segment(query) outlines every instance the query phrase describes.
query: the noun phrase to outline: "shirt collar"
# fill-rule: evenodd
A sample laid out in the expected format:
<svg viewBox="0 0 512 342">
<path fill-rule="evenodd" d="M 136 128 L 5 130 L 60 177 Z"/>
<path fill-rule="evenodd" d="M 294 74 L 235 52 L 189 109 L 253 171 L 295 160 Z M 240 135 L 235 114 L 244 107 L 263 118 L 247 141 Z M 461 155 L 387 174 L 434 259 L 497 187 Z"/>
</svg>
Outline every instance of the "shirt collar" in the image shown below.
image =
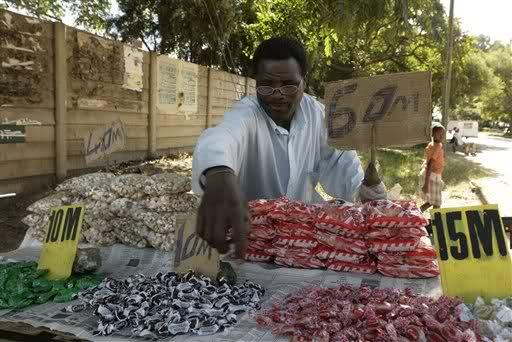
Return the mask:
<svg viewBox="0 0 512 342">
<path fill-rule="evenodd" d="M 291 123 L 289 132 L 285 129 L 277 125 L 266 113 L 263 107 L 259 103 L 256 97 L 255 98 L 256 103 L 257 103 L 261 113 L 266 119 L 269 123 L 273 131 L 279 134 L 290 135 L 297 131 L 301 130 L 305 127 L 307 123 L 307 119 L 304 110 L 304 106 L 303 104 L 305 100 L 305 94 L 301 100 L 294 116 Z"/>
</svg>

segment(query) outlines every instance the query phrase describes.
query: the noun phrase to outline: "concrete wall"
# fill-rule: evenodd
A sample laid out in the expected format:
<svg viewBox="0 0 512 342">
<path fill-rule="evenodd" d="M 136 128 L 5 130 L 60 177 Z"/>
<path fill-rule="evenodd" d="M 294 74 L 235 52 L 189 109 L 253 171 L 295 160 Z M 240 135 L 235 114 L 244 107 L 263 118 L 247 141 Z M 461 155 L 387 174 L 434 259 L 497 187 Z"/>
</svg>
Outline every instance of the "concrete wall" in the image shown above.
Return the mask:
<svg viewBox="0 0 512 342">
<path fill-rule="evenodd" d="M 26 143 L 0 143 L 0 193 L 12 192 L 23 193 L 53 184 L 56 179 L 60 180 L 106 164 L 106 159 L 86 164 L 84 140 L 90 131 L 120 119 L 125 127 L 127 136 L 125 149 L 111 154 L 107 161 L 111 163 L 132 160 L 192 149 L 198 137 L 205 128 L 218 124 L 222 119 L 224 112 L 243 96 L 255 94 L 255 82 L 251 79 L 156 55 L 56 23 L 47 22 L 6 11 L 0 11 L 0 122 L 28 119 L 34 121 L 26 127 Z M 161 73 L 160 64 L 174 65 L 178 70 L 191 70 L 186 81 L 180 71 L 177 83 L 178 99 L 174 102 L 159 97 L 168 85 L 169 74 Z M 197 96 L 193 102 L 187 102 L 187 89 Z"/>
</svg>

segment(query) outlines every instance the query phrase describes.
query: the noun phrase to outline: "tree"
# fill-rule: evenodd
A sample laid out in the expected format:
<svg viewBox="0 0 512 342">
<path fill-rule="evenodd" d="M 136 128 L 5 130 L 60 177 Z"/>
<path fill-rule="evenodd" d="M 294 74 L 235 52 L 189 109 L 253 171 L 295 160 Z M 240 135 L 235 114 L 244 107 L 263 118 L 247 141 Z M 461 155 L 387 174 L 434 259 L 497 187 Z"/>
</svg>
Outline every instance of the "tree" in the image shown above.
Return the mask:
<svg viewBox="0 0 512 342">
<path fill-rule="evenodd" d="M 476 38 L 476 44 L 477 48 L 484 52 L 488 50 L 491 46 L 491 40 L 489 36 L 483 35 L 478 35 Z"/>
<path fill-rule="evenodd" d="M 75 23 L 89 29 L 98 30 L 105 29 L 106 19 L 109 13 L 111 3 L 110 0 L 89 0 L 85 1 L 79 0 L 0 0 L 0 7 L 11 7 L 17 10 L 22 10 L 26 11 L 30 14 L 41 18 L 57 20 L 60 21 L 64 15 L 66 11 L 77 14 Z"/>
<path fill-rule="evenodd" d="M 434 82 L 434 98 L 436 102 L 441 97 L 443 36 L 446 28 L 443 8 L 439 1 L 423 0 L 408 1 L 396 0 L 375 1 L 369 0 L 320 1 L 308 0 L 267 0 L 254 2 L 258 20 L 246 28 L 254 45 L 246 48 L 245 53 L 249 55 L 253 52 L 258 42 L 277 34 L 296 37 L 305 43 L 311 63 L 308 83 L 312 92 L 322 95 L 324 81 L 343 79 L 393 72 L 420 70 L 432 70 Z"/>
<path fill-rule="evenodd" d="M 512 125 L 512 47 L 510 44 L 506 45 L 498 42 L 493 44 L 485 55 L 485 60 L 487 64 L 494 72 L 494 74 L 499 80 L 494 88 L 488 90 L 482 98 L 482 112 L 485 117 L 493 120 L 497 120 L 507 122 Z"/>
<path fill-rule="evenodd" d="M 140 1 L 118 0 L 119 8 L 122 14 L 108 21 L 108 33 L 123 40 L 141 39 L 149 50 L 158 52 L 162 54 L 173 54 L 177 57 L 194 63 L 212 66 L 218 66 L 225 70 L 236 72 L 247 72 L 248 58 L 241 52 L 246 44 L 243 26 L 255 19 L 252 9 L 252 1 L 224 0 L 151 0 Z"/>
</svg>

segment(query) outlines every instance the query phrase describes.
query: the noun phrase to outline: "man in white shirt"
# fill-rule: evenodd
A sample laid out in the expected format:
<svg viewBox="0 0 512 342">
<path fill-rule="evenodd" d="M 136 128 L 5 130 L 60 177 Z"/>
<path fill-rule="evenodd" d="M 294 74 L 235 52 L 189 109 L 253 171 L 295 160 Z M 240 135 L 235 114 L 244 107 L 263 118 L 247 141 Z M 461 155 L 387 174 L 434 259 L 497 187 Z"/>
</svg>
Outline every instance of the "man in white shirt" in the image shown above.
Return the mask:
<svg viewBox="0 0 512 342">
<path fill-rule="evenodd" d="M 455 127 L 454 130 L 453 139 L 452 139 L 456 146 L 462 146 L 464 143 L 462 137 L 462 136 L 458 127 Z"/>
<path fill-rule="evenodd" d="M 453 137 L 451 141 L 452 145 L 452 149 L 455 154 L 456 151 L 458 146 L 462 147 L 463 152 L 464 151 L 465 155 L 469 155 L 470 154 L 474 156 L 476 155 L 475 152 L 475 147 L 474 143 L 466 143 L 463 139 L 462 135 L 459 128 L 455 126 Z"/>
<path fill-rule="evenodd" d="M 230 112 L 225 113 L 224 121 L 217 126 L 206 130 L 199 139 L 194 152 L 193 165 L 193 188 L 195 193 L 203 194 L 197 220 L 197 233 L 221 253 L 226 253 L 231 242 L 235 244 L 237 255 L 242 257 L 245 249 L 245 237 L 249 224 L 246 201 L 263 198 L 268 199 L 282 196 L 311 203 L 323 201 L 315 189 L 319 182 L 329 195 L 351 202 L 359 194 L 362 199 L 376 199 L 385 198 L 385 189 L 378 176 L 374 166 L 370 165 L 363 186 L 361 186 L 364 175 L 356 151 L 339 151 L 327 145 L 327 132 L 324 121 L 324 106 L 312 97 L 304 93 L 307 64 L 304 48 L 298 41 L 285 38 L 274 38 L 262 42 L 253 56 L 253 65 L 256 81 L 257 96 L 248 96 L 239 101 Z M 232 241 L 228 241 L 227 232 L 231 227 Z"/>
</svg>

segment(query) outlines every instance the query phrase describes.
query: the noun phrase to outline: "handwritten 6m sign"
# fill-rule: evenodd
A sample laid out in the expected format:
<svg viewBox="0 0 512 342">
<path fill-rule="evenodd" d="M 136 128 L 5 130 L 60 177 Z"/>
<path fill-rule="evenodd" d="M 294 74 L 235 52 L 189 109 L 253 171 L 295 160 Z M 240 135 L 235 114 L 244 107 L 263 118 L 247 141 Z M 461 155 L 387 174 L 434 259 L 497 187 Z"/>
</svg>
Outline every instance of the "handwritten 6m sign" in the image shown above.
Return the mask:
<svg viewBox="0 0 512 342">
<path fill-rule="evenodd" d="M 333 82 L 327 84 L 325 100 L 326 110 L 326 124 L 330 144 L 340 148 L 365 148 L 370 146 L 372 140 L 371 131 L 374 124 L 376 131 L 375 142 L 377 147 L 412 145 L 428 141 L 430 137 L 431 109 L 431 89 L 429 72 L 415 72 L 378 76 Z"/>
</svg>

